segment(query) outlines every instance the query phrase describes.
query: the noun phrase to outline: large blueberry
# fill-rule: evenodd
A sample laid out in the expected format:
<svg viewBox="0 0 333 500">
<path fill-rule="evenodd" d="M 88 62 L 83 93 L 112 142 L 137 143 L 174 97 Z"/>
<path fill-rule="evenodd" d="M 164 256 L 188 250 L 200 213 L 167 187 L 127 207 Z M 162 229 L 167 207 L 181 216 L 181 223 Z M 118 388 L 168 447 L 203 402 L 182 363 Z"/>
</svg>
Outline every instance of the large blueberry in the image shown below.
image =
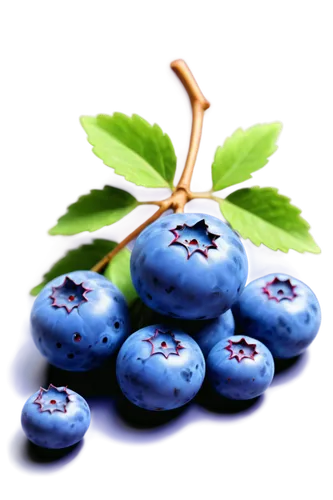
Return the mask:
<svg viewBox="0 0 333 500">
<path fill-rule="evenodd" d="M 248 269 L 247 257 L 243 246 L 239 238 L 233 230 L 220 220 L 207 214 L 185 213 L 187 214 L 172 214 L 156 221 L 142 232 L 135 244 L 131 257 L 131 272 L 133 283 L 143 302 L 153 309 L 162 314 L 176 318 L 191 319 L 212 319 L 227 311 L 239 296 L 245 285 Z"/>
<path fill-rule="evenodd" d="M 239 400 L 246 400 L 254 398 L 263 393 L 270 385 L 274 375 L 274 363 L 272 355 L 265 345 L 258 341 L 246 336 L 241 335 L 237 336 L 232 336 L 217 343 L 209 353 L 207 361 L 207 378 L 212 386 L 220 395 L 230 399 Z"/>
<path fill-rule="evenodd" d="M 57 277 L 46 285 L 35 300 L 31 314 L 31 328 L 34 341 L 39 350 L 48 360 L 52 364 L 64 370 L 77 371 L 85 371 L 97 367 L 109 356 L 118 350 L 130 332 L 128 308 L 124 297 L 117 287 L 104 277 L 96 273 L 88 271 L 77 271 Z"/>
<path fill-rule="evenodd" d="M 82 439 L 88 429 L 90 422 L 90 409 L 85 399 L 75 392 L 65 387 L 56 387 L 51 384 L 47 390 L 42 388 L 30 397 L 25 404 L 22 411 L 21 420 L 22 426 L 25 433 L 29 440 L 41 447 L 53 449 L 59 449 L 68 447 L 74 445 Z"/>
<path fill-rule="evenodd" d="M 156 411 L 169 410 L 182 406 L 194 398 L 203 383 L 205 372 L 205 362 L 204 357 L 197 343 L 188 335 L 176 328 L 172 328 L 162 325 L 152 325 L 144 328 L 131 335 L 125 342 L 118 353 L 116 368 L 118 382 L 123 393 L 134 404 L 145 409 Z"/>
<path fill-rule="evenodd" d="M 321 321 L 321 313 L 320 306 L 316 297 L 312 290 L 302 282 L 288 275 L 282 274 L 271 274 L 255 280 L 248 284 L 241 296 L 232 308 L 238 333 L 243 333 L 262 341 L 270 350 L 275 358 L 289 358 L 299 355 L 308 347 L 315 337 L 319 329 Z"/>
</svg>

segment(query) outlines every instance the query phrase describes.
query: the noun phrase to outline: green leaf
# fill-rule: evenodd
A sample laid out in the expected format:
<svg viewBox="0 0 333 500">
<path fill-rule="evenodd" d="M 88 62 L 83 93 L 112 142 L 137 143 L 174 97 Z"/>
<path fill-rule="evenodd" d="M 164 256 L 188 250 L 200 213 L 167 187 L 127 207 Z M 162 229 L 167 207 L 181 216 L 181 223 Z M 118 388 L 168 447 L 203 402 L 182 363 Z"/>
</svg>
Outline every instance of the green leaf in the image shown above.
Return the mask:
<svg viewBox="0 0 333 500">
<path fill-rule="evenodd" d="M 132 282 L 130 271 L 130 259 L 131 253 L 126 247 L 115 256 L 107 266 L 104 273 L 105 277 L 107 278 L 121 290 L 125 297 L 127 301 L 128 305 L 130 305 L 136 300 L 138 296 Z"/>
<path fill-rule="evenodd" d="M 213 191 L 219 191 L 225 188 L 242 182 L 251 178 L 251 173 L 256 171 L 265 166 L 268 161 L 268 157 L 272 155 L 277 149 L 276 142 L 282 127 L 281 123 L 273 123 L 269 124 L 259 124 L 245 130 L 241 129 L 236 130 L 232 136 L 226 139 L 223 146 L 217 148 L 212 168 L 213 186 Z"/>
<path fill-rule="evenodd" d="M 52 266 L 52 267 L 43 277 L 43 281 L 29 292 L 35 297 L 47 283 L 54 278 L 65 273 L 77 270 L 89 270 L 108 253 L 114 249 L 117 244 L 111 241 L 102 239 L 97 239 L 88 244 L 83 245 L 75 249 L 69 251 L 65 256 Z"/>
<path fill-rule="evenodd" d="M 137 200 L 128 192 L 109 186 L 105 186 L 103 190 L 92 190 L 90 193 L 79 198 L 78 201 L 68 207 L 68 212 L 59 219 L 57 225 L 48 231 L 50 235 L 71 235 L 86 231 L 95 231 L 105 226 L 111 225 L 122 218 L 134 209 L 138 204 Z"/>
<path fill-rule="evenodd" d="M 218 200 L 222 214 L 231 225 L 234 230 L 238 231 L 244 239 L 248 238 L 256 245 L 264 244 L 273 250 L 281 250 L 286 253 L 290 248 L 302 253 L 303 252 L 320 253 L 320 250 L 309 233 L 310 226 L 300 215 L 301 211 L 296 207 L 290 204 L 290 199 L 279 194 L 276 188 L 267 188 L 253 187 L 235 191 L 224 200 Z"/>
<path fill-rule="evenodd" d="M 163 187 L 172 187 L 176 166 L 176 158 L 173 146 L 170 139 L 156 124 L 152 126 L 142 118 L 137 115 L 130 117 L 120 113 L 116 113 L 111 116 L 101 115 L 94 117 L 83 116 L 80 121 L 88 136 L 88 140 L 93 147 L 93 152 L 108 166 L 114 169 L 116 174 L 123 176 L 129 181 L 141 186 L 156 188 Z"/>
</svg>

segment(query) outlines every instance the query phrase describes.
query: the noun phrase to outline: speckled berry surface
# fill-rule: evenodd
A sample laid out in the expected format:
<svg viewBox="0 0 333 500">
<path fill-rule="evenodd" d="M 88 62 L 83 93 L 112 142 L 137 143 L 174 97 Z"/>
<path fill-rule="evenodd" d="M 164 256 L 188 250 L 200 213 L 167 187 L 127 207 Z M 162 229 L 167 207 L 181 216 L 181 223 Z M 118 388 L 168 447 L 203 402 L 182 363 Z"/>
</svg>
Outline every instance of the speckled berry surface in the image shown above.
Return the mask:
<svg viewBox="0 0 333 500">
<path fill-rule="evenodd" d="M 208 356 L 207 363 L 207 379 L 216 392 L 227 398 L 237 400 L 248 400 L 259 396 L 268 388 L 272 381 L 274 374 L 274 361 L 272 355 L 265 345 L 258 341 L 247 336 L 240 335 L 236 335 L 220 341 L 213 347 Z"/>
<path fill-rule="evenodd" d="M 205 374 L 205 359 L 197 343 L 188 335 L 176 328 L 171 328 L 163 324 L 146 327 L 133 334 L 125 341 L 118 354 L 116 368 L 118 382 L 123 393 L 131 402 L 140 407 L 148 410 L 157 411 L 170 410 L 182 406 L 195 397 L 203 382 Z"/>
<path fill-rule="evenodd" d="M 31 316 L 31 331 L 36 346 L 52 365 L 65 370 L 76 371 L 85 371 L 99 366 L 108 357 L 118 350 L 130 331 L 128 308 L 123 294 L 105 277 L 90 271 L 77 271 L 57 277 L 46 285 L 37 297 L 33 305 Z"/>
<path fill-rule="evenodd" d="M 143 302 L 159 313 L 176 318 L 199 320 L 214 318 L 228 310 L 243 290 L 247 278 L 248 268 L 247 258 L 243 245 L 235 232 L 219 219 L 206 214 L 180 213 L 167 216 L 155 222 L 143 231 L 136 241 L 131 257 L 131 272 L 133 283 Z"/>
<path fill-rule="evenodd" d="M 90 423 L 90 410 L 88 405 L 84 398 L 75 392 L 65 387 L 56 387 L 51 384 L 47 389 L 41 388 L 27 400 L 23 408 L 21 416 L 21 421 L 22 427 L 28 439 L 40 447 L 52 449 L 62 449 L 73 445 L 81 441 L 89 427 Z"/>
<path fill-rule="evenodd" d="M 262 341 L 270 350 L 274 357 L 284 359 L 291 358 L 300 354 L 308 347 L 317 335 L 321 321 L 321 312 L 319 303 L 313 291 L 304 283 L 286 274 L 270 274 L 255 280 L 248 284 L 239 299 L 232 308 L 237 327 L 237 332 L 246 334 Z"/>
</svg>

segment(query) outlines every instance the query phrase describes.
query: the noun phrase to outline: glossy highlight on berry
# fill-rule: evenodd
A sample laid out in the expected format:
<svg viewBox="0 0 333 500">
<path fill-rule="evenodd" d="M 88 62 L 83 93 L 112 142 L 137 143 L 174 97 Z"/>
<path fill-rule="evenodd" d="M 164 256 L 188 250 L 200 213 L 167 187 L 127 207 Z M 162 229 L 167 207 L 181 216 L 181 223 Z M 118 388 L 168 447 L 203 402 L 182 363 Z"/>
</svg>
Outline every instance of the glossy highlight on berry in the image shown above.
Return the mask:
<svg viewBox="0 0 333 500">
<path fill-rule="evenodd" d="M 98 367 L 109 357 L 117 351 L 130 332 L 129 313 L 125 298 L 115 285 L 103 276 L 90 271 L 76 271 L 57 277 L 46 285 L 35 300 L 31 314 L 31 331 L 36 346 L 52 365 L 65 370 L 74 371 L 86 371 Z"/>
<path fill-rule="evenodd" d="M 184 405 L 194 398 L 203 383 L 205 372 L 205 359 L 197 343 L 188 335 L 178 328 L 171 328 L 162 324 L 146 327 L 134 333 L 125 341 L 118 354 L 116 368 L 117 379 L 120 387 L 126 398 L 139 407 L 153 411 L 161 411 L 174 409 Z"/>
<path fill-rule="evenodd" d="M 207 363 L 207 379 L 215 391 L 222 396 L 230 399 L 239 400 L 247 400 L 255 398 L 262 394 L 268 388 L 272 381 L 274 374 L 274 363 L 272 355 L 265 345 L 259 341 L 244 335 L 236 335 L 222 340 L 213 347 L 208 356 Z"/>
<path fill-rule="evenodd" d="M 186 213 L 168 215 L 155 222 L 143 231 L 136 241 L 132 252 L 130 265 L 133 284 L 142 300 L 147 306 L 163 315 L 177 319 L 198 320 L 212 319 L 218 317 L 229 309 L 242 292 L 247 278 L 248 264 L 245 250 L 238 236 L 222 221 L 212 216 L 205 214 Z"/>
<path fill-rule="evenodd" d="M 36 445 L 43 448 L 56 449 L 60 449 L 70 447 L 82 440 L 90 425 L 90 409 L 85 399 L 75 392 L 66 387 L 56 387 L 51 383 L 47 389 L 41 388 L 28 399 L 22 409 L 21 420 L 22 427 L 28 439 Z"/>
<path fill-rule="evenodd" d="M 269 348 L 275 358 L 288 359 L 299 355 L 307 349 L 317 335 L 321 322 L 321 312 L 319 303 L 314 293 L 306 284 L 295 278 L 288 275 L 278 273 L 264 276 L 253 281 L 246 286 L 242 294 L 232 307 L 238 333 L 244 333 L 261 341 Z"/>
</svg>

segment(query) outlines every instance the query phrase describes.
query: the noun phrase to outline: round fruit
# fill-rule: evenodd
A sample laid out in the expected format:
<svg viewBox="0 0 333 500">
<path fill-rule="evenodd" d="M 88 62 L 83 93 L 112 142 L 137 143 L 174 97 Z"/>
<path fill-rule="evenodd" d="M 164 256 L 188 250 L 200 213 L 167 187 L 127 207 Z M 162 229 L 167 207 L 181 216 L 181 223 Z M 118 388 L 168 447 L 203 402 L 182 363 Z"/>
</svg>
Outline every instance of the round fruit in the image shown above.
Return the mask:
<svg viewBox="0 0 333 500">
<path fill-rule="evenodd" d="M 123 393 L 134 404 L 145 409 L 157 411 L 168 410 L 182 406 L 194 398 L 203 383 L 205 372 L 205 361 L 202 353 L 196 342 L 188 335 L 176 328 L 171 329 L 163 325 L 152 325 L 144 328 L 131 335 L 125 342 L 118 353 L 116 368 L 118 382 Z"/>
<path fill-rule="evenodd" d="M 180 213 L 167 216 L 155 222 L 146 228 L 137 239 L 131 257 L 131 272 L 133 283 L 143 302 L 151 308 L 162 314 L 176 318 L 199 320 L 215 318 L 228 310 L 242 292 L 247 278 L 248 264 L 244 248 L 239 238 L 233 230 L 220 220 L 207 214 Z"/>
<path fill-rule="evenodd" d="M 221 341 L 213 347 L 208 356 L 207 363 L 207 377 L 212 386 L 220 395 L 230 399 L 239 400 L 246 400 L 254 398 L 263 393 L 270 385 L 274 375 L 274 361 L 272 355 L 265 345 L 258 341 L 246 336 L 235 335 Z"/>
<path fill-rule="evenodd" d="M 25 404 L 22 411 L 21 421 L 24 432 L 30 441 L 39 446 L 44 448 L 57 449 L 65 448 L 74 445 L 82 439 L 88 429 L 90 422 L 90 409 L 85 399 L 75 392 L 65 387 L 56 387 L 51 384 L 47 390 L 42 388 L 30 397 Z"/>
<path fill-rule="evenodd" d="M 187 331 L 184 325 L 184 328 L 194 339 L 198 344 L 206 359 L 211 349 L 221 340 L 231 336 L 234 334 L 235 324 L 231 310 L 229 310 L 215 319 L 199 322 L 195 322 L 195 326 L 193 325 L 192 329 L 190 325 Z M 194 329 L 195 327 L 195 331 L 191 330 Z"/>
<path fill-rule="evenodd" d="M 315 337 L 319 329 L 321 321 L 321 315 L 320 306 L 316 297 L 310 288 L 302 282 L 290 276 L 283 274 L 271 274 L 250 282 L 239 299 L 233 307 L 233 311 L 236 323 L 237 331 L 243 332 L 263 342 L 276 358 L 289 358 L 299 355 L 308 347 Z"/>
<path fill-rule="evenodd" d="M 85 371 L 99 366 L 105 359 L 116 351 L 129 334 L 129 315 L 127 305 L 124 297 L 117 287 L 104 277 L 96 273 L 88 271 L 77 271 L 57 277 L 46 285 L 35 300 L 31 314 L 31 326 L 33 338 L 37 347 L 52 365 L 65 370 L 76 371 Z"/>
</svg>

